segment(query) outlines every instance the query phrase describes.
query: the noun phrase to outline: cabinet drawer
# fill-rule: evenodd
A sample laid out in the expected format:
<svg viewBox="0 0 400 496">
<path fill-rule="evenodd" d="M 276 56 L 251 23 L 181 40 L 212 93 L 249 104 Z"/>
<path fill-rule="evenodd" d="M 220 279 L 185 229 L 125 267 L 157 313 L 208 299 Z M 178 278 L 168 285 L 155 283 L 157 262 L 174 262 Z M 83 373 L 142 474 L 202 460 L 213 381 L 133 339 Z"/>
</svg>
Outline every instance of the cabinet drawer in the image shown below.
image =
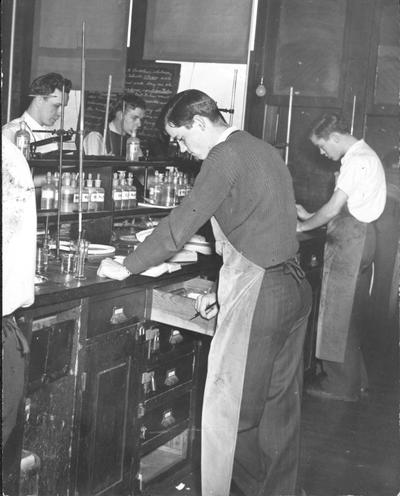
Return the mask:
<svg viewBox="0 0 400 496">
<path fill-rule="evenodd" d="M 191 381 L 193 377 L 194 357 L 193 353 L 182 357 L 175 361 L 165 363 L 157 367 L 152 368 L 148 367 L 141 375 L 141 379 L 143 394 L 146 399 L 154 398 L 157 396 Z"/>
<path fill-rule="evenodd" d="M 213 285 L 212 281 L 199 278 L 195 278 L 189 280 L 156 288 L 152 289 L 152 298 L 150 314 L 150 319 L 159 322 L 168 324 L 200 333 L 208 335 L 213 335 L 215 330 L 216 319 L 207 320 L 199 316 L 192 319 L 196 312 L 195 307 L 195 301 L 198 295 L 209 292 Z"/>
<path fill-rule="evenodd" d="M 157 323 L 152 323 L 145 333 L 145 340 L 142 348 L 143 358 L 146 363 L 146 367 L 152 367 L 161 362 L 174 360 L 193 351 L 195 347 L 196 338 L 196 334 L 180 329 L 176 329 L 166 325 Z"/>
<path fill-rule="evenodd" d="M 182 396 L 165 402 L 162 406 L 147 412 L 141 421 L 140 432 L 140 436 L 142 443 L 142 447 L 146 449 L 146 444 L 154 446 L 160 438 L 160 443 L 165 441 L 165 437 L 170 433 L 175 433 L 179 427 L 187 424 L 190 414 L 191 393 L 189 392 Z"/>
<path fill-rule="evenodd" d="M 146 296 L 145 291 L 138 291 L 127 290 L 123 291 L 113 292 L 110 296 L 92 297 L 89 301 L 88 329 L 87 336 L 89 339 L 97 335 L 113 330 L 124 327 L 129 324 L 142 320 L 144 316 L 145 302 Z"/>
</svg>

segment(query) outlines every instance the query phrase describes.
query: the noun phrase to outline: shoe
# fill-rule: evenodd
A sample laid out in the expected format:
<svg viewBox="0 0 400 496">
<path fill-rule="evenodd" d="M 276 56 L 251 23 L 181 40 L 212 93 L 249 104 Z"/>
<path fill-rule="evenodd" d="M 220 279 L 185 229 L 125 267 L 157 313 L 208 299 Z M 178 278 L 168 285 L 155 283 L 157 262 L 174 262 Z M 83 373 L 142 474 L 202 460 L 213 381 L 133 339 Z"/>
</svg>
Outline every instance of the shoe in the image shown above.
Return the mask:
<svg viewBox="0 0 400 496">
<path fill-rule="evenodd" d="M 351 396 L 335 394 L 326 390 L 325 391 L 320 384 L 316 383 L 305 387 L 305 391 L 308 395 L 322 399 L 327 399 L 343 401 L 350 402 L 355 402 L 359 400 L 359 396 L 357 395 Z"/>
</svg>

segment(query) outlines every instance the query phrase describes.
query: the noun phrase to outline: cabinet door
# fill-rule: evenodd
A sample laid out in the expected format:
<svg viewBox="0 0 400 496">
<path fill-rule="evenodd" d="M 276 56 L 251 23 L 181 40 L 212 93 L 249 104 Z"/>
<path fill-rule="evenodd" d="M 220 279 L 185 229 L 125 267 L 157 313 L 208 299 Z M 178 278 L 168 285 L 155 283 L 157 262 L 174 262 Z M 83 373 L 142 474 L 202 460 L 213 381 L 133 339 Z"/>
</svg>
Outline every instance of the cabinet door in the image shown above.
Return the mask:
<svg viewBox="0 0 400 496">
<path fill-rule="evenodd" d="M 133 479 L 136 473 L 136 458 L 138 437 L 135 433 L 136 425 L 135 420 L 138 382 L 137 361 L 135 357 L 135 337 L 138 325 L 135 325 L 99 336 L 93 343 L 87 346 L 85 352 L 85 370 L 83 378 L 83 407 L 81 421 L 81 443 L 79 467 L 78 491 L 81 496 L 103 495 L 128 495 L 132 493 Z"/>
</svg>

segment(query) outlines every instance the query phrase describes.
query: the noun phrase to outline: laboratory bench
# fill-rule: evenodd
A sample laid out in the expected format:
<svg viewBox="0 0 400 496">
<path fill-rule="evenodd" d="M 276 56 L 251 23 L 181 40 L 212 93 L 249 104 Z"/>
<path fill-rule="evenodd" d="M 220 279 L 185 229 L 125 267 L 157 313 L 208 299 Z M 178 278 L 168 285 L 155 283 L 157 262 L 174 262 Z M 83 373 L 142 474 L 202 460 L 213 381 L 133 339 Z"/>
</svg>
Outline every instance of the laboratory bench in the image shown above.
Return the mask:
<svg viewBox="0 0 400 496">
<path fill-rule="evenodd" d="M 211 338 L 209 328 L 200 329 L 189 318 L 194 306 L 180 310 L 180 302 L 188 303 L 184 289 L 191 285 L 202 287 L 215 281 L 221 263 L 218 255 L 200 255 L 197 263 L 183 264 L 181 269 L 155 278 L 141 275 L 133 275 L 122 281 L 97 277 L 98 260 L 86 262 L 84 279 L 75 279 L 73 275 L 60 273 L 60 263 L 50 261 L 44 281 L 35 286 L 35 304 L 19 314 L 20 323 L 29 337 L 31 349 L 28 359 L 25 409 L 21 423 L 21 441 L 23 449 L 38 461 L 35 470 L 21 475 L 20 496 L 31 494 L 36 484 L 38 495 L 82 496 L 139 495 L 149 483 L 185 467 L 189 470 L 199 463 L 199 438 L 202 395 L 205 379 L 208 348 Z M 315 365 L 313 354 L 325 232 L 319 230 L 312 233 L 299 233 L 300 260 L 313 289 L 314 299 L 305 348 L 305 373 L 309 373 Z M 153 308 L 161 301 L 158 313 Z M 170 318 L 176 312 L 178 319 Z"/>
</svg>

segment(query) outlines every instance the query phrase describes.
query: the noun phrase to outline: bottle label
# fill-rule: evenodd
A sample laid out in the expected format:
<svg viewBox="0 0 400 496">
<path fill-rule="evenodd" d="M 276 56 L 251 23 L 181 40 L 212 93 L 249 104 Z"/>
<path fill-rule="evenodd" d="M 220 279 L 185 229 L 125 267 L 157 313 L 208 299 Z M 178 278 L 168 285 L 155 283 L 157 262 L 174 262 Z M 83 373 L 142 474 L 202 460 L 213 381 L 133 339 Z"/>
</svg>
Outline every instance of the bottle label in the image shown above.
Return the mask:
<svg viewBox="0 0 400 496">
<path fill-rule="evenodd" d="M 129 199 L 134 199 L 135 201 L 136 197 L 136 190 L 132 190 L 130 191 L 129 192 Z"/>
<path fill-rule="evenodd" d="M 113 200 L 117 200 L 117 201 L 122 199 L 122 192 L 120 191 L 113 191 Z"/>
<path fill-rule="evenodd" d="M 122 194 L 122 199 L 124 200 L 128 200 L 129 198 L 129 192 L 127 191 L 123 191 Z"/>
<path fill-rule="evenodd" d="M 51 189 L 45 190 L 47 189 L 42 189 L 41 196 L 44 199 L 54 199 L 54 193 Z"/>
<path fill-rule="evenodd" d="M 98 194 L 97 192 L 97 202 L 104 202 L 104 194 L 103 192 L 99 192 Z"/>
<path fill-rule="evenodd" d="M 22 136 L 17 136 L 16 139 L 16 146 L 21 150 L 29 146 L 29 139 L 26 138 L 28 137 Z"/>
</svg>

